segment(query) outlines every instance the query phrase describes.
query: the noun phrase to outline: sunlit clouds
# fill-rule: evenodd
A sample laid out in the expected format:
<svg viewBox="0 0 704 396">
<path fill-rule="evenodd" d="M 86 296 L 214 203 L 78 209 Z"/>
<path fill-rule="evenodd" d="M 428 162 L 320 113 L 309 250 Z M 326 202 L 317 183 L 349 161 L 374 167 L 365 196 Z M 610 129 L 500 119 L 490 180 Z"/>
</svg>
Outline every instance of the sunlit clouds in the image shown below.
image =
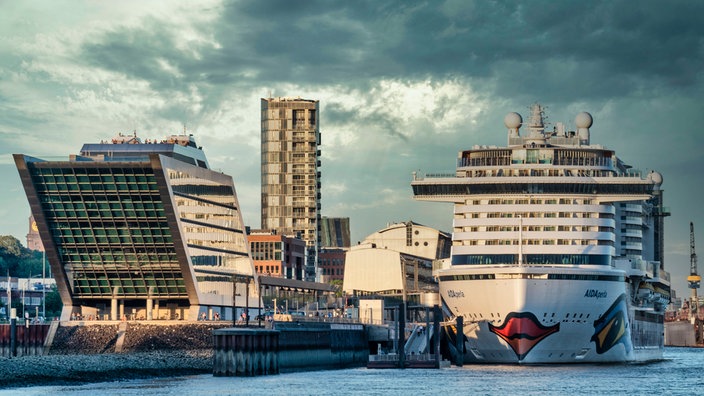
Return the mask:
<svg viewBox="0 0 704 396">
<path fill-rule="evenodd" d="M 700 66 L 704 63 L 704 3 L 687 1 L 661 2 L 566 1 L 498 2 L 436 1 L 185 1 L 130 1 L 113 2 L 21 1 L 3 3 L 0 18 L 0 188 L 4 190 L 0 234 L 11 234 L 24 242 L 29 208 L 10 154 L 21 153 L 44 158 L 77 154 L 83 143 L 104 141 L 121 132 L 155 140 L 174 133 L 192 133 L 207 155 L 212 168 L 233 175 L 246 223 L 259 228 L 260 182 L 260 99 L 269 96 L 295 96 L 320 100 L 322 215 L 350 217 L 352 237 L 356 242 L 390 222 L 413 220 L 451 233 L 452 207 L 411 200 L 410 172 L 452 172 L 457 152 L 477 144 L 506 145 L 505 114 L 515 110 L 527 118 L 527 107 L 537 100 L 548 107 L 549 122 L 572 123 L 576 114 L 586 110 L 593 115 L 592 141 L 615 150 L 618 156 L 636 168 L 660 170 L 664 177 L 665 199 L 673 214 L 666 222 L 666 267 L 688 263 L 687 255 L 675 247 L 688 240 L 688 221 L 704 224 L 704 211 L 701 207 L 704 141 L 699 129 L 703 123 L 704 75 Z"/>
</svg>

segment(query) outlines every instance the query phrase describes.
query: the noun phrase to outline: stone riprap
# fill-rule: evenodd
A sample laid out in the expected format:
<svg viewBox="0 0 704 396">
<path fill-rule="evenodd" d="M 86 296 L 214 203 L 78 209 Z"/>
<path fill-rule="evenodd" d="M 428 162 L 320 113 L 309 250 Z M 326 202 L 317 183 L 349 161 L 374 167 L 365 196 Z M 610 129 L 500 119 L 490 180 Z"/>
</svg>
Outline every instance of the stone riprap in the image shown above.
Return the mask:
<svg viewBox="0 0 704 396">
<path fill-rule="evenodd" d="M 14 358 L 0 358 L 0 387 L 5 388 L 41 385 L 83 383 L 154 377 L 155 376 L 170 376 L 212 373 L 212 351 L 182 351 L 180 352 L 150 352 L 113 354 L 25 356 Z"/>
<path fill-rule="evenodd" d="M 115 353 L 119 325 L 106 323 L 81 325 L 74 324 L 58 327 L 48 355 L 40 356 L 25 356 L 10 358 L 0 358 L 0 387 L 17 387 L 37 385 L 94 382 L 161 376 L 171 376 L 208 373 L 213 373 L 213 348 L 212 333 L 213 329 L 231 326 L 225 322 L 178 324 L 149 324 L 137 322 L 128 322 L 121 353 Z"/>
</svg>

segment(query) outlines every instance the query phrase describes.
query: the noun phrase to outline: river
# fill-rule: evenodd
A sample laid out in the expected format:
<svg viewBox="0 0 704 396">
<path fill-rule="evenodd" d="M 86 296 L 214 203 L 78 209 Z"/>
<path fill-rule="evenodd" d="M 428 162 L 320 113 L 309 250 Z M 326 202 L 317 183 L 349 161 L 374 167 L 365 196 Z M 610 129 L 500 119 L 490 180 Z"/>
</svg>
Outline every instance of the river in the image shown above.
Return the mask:
<svg viewBox="0 0 704 396">
<path fill-rule="evenodd" d="M 595 394 L 604 395 L 681 395 L 704 394 L 704 349 L 688 348 L 666 348 L 664 360 L 647 364 L 530 366 L 494 365 L 472 365 L 435 370 L 431 369 L 377 370 L 363 368 L 295 373 L 255 377 L 214 377 L 208 374 L 203 375 L 106 382 L 80 385 L 38 386 L 0 390 L 0 395 L 45 395 L 65 394 L 90 396 L 103 395 L 209 395 L 406 395 L 410 396 L 448 394 L 455 395 L 512 395 L 516 394 L 543 395 Z"/>
</svg>

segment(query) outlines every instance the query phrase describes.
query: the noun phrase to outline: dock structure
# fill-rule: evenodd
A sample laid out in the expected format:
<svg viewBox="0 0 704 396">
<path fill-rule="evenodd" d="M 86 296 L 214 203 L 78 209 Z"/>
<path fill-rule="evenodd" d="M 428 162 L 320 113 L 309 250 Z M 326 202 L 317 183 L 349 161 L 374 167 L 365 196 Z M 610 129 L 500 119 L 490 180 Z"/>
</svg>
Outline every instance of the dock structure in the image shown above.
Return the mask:
<svg viewBox="0 0 704 396">
<path fill-rule="evenodd" d="M 277 374 L 281 372 L 317 370 L 365 366 L 368 359 L 368 349 L 367 332 L 364 326 L 360 324 L 326 323 L 322 322 L 305 322 L 275 322 L 274 329 L 248 328 L 228 328 L 213 331 L 214 339 L 214 360 L 213 375 L 218 376 L 251 376 Z"/>
<path fill-rule="evenodd" d="M 214 363 L 213 372 L 214 376 L 249 376 L 279 374 L 279 369 L 278 353 L 280 332 L 275 330 L 255 329 L 227 328 L 214 331 Z"/>
<path fill-rule="evenodd" d="M 5 357 L 12 357 L 36 355 L 44 355 L 45 341 L 50 330 L 50 324 L 31 324 L 27 321 L 24 323 L 18 323 L 17 319 L 12 319 L 9 324 L 0 324 L 0 356 Z"/>
<path fill-rule="evenodd" d="M 408 339 L 406 339 L 406 330 L 405 315 L 399 315 L 398 329 L 405 329 L 396 331 L 396 339 L 397 350 L 388 354 L 379 353 L 370 355 L 367 367 L 376 369 L 389 368 L 440 368 L 449 366 L 449 362 L 442 360 L 440 349 L 441 326 L 439 321 L 440 315 L 440 309 L 436 304 L 433 308 L 433 322 L 422 324 L 415 323 L 409 325 L 411 329 Z M 406 308 L 402 302 L 400 308 L 401 313 Z"/>
</svg>

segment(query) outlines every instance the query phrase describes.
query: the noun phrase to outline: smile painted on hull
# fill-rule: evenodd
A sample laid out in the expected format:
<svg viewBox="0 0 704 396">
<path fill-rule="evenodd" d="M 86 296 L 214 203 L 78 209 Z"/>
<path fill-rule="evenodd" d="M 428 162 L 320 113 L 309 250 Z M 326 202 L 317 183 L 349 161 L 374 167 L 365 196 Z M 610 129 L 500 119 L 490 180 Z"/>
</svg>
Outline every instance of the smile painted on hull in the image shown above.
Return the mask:
<svg viewBox="0 0 704 396">
<path fill-rule="evenodd" d="M 516 313 L 511 311 L 506 317 L 503 324 L 497 327 L 489 324 L 489 330 L 496 334 L 510 345 L 519 360 L 523 360 L 532 348 L 548 336 L 559 331 L 560 323 L 548 327 L 541 324 L 533 313 L 529 312 Z"/>
</svg>

